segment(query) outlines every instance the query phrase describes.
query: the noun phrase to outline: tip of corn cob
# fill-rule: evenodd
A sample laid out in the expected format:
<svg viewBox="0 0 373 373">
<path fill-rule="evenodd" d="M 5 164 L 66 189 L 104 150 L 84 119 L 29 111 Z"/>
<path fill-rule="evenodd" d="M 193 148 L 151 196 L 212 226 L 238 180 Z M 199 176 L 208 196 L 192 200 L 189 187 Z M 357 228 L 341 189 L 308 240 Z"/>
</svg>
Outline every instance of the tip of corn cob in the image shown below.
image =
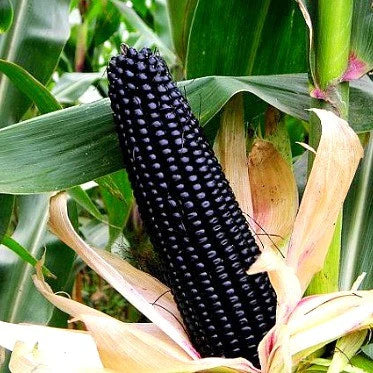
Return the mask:
<svg viewBox="0 0 373 373">
<path fill-rule="evenodd" d="M 164 278 L 173 294 L 192 342 L 202 356 L 246 357 L 258 365 L 257 346 L 262 338 L 274 324 L 276 303 L 276 297 L 266 274 L 248 276 L 246 272 L 259 254 L 259 250 L 219 163 L 187 101 L 173 81 L 167 65 L 161 57 L 147 48 L 138 51 L 123 45 L 121 54 L 111 59 L 108 69 L 109 95 L 125 164 L 130 178 L 141 216 L 154 247 L 162 259 Z"/>
</svg>

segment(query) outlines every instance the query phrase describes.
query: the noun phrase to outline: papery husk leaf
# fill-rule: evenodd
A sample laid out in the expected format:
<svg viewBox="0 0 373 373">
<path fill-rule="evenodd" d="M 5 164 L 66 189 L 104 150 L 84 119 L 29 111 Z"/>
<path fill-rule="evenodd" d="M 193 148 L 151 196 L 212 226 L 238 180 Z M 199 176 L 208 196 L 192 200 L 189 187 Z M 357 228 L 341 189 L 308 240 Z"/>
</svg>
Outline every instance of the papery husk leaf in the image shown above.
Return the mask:
<svg viewBox="0 0 373 373">
<path fill-rule="evenodd" d="M 72 362 L 67 360 L 68 356 L 61 361 L 61 358 L 66 356 L 58 356 L 64 353 L 59 351 L 50 355 L 50 351 L 46 351 L 40 350 L 39 346 L 35 345 L 31 345 L 23 342 L 17 342 L 10 359 L 9 368 L 12 373 L 63 373 L 67 372 L 72 373 L 119 373 L 119 372 L 103 368 L 89 367 L 80 366 L 80 363 L 76 364 L 76 361 Z"/>
<path fill-rule="evenodd" d="M 230 368 L 239 372 L 259 372 L 247 360 L 240 358 L 235 359 L 213 358 L 206 358 L 197 360 L 193 360 L 173 341 L 157 327 L 153 324 L 135 324 L 123 323 L 115 319 L 103 318 L 98 319 L 93 316 L 83 316 L 84 323 L 94 336 L 100 351 L 104 366 L 116 370 L 126 367 L 126 371 L 131 372 L 145 373 L 156 372 L 184 373 L 202 371 L 215 368 L 224 367 Z"/>
<path fill-rule="evenodd" d="M 358 277 L 354 282 L 351 287 L 351 291 L 355 291 L 358 290 L 358 289 L 364 280 L 366 276 L 366 272 L 361 273 Z"/>
<path fill-rule="evenodd" d="M 214 147 L 214 151 L 230 184 L 241 209 L 247 217 L 253 217 L 253 209 L 251 197 L 249 177 L 247 170 L 246 143 L 243 103 L 243 98 L 241 94 L 237 94 L 225 106 L 222 114 L 220 127 L 215 140 Z"/>
<path fill-rule="evenodd" d="M 103 250 L 93 248 L 86 244 L 78 235 L 72 226 L 68 217 L 66 203 L 66 196 L 63 192 L 52 197 L 50 205 L 50 225 L 53 232 L 65 243 L 69 246 L 94 270 L 108 282 L 134 306 L 168 335 L 193 358 L 197 359 L 199 355 L 190 342 L 183 326 L 181 317 L 169 289 L 159 281 L 148 274 L 137 269 L 132 266 L 127 262 Z"/>
<path fill-rule="evenodd" d="M 273 373 L 271 372 L 292 373 L 292 361 L 290 349 L 290 340 L 288 327 L 286 325 L 282 325 L 276 329 L 276 344 L 271 351 L 266 362 L 265 369 L 261 370 L 264 372 Z"/>
<path fill-rule="evenodd" d="M 249 221 L 253 229 L 259 236 L 258 241 L 265 246 L 280 247 L 290 235 L 292 231 L 294 222 L 298 207 L 298 192 L 295 178 L 290 166 L 271 142 L 257 139 L 254 143 L 250 153 L 248 162 L 250 183 L 253 207 L 253 221 Z"/>
<path fill-rule="evenodd" d="M 282 364 L 286 362 L 287 369 L 291 369 L 291 355 L 284 350 L 289 346 L 289 339 L 287 329 L 285 325 L 287 318 L 300 299 L 302 294 L 299 281 L 293 269 L 287 266 L 284 259 L 270 248 L 265 248 L 255 263 L 251 266 L 247 272 L 249 275 L 267 271 L 270 278 L 271 283 L 276 293 L 277 297 L 276 323 L 277 327 L 272 328 L 263 339 L 260 343 L 258 348 L 260 361 L 263 373 L 265 372 L 274 353 L 273 347 L 277 341 L 282 340 L 281 349 L 280 353 L 284 356 Z"/>
<path fill-rule="evenodd" d="M 293 269 L 285 264 L 285 259 L 280 256 L 270 249 L 266 248 L 250 268 L 247 272 L 250 275 L 263 272 L 268 272 L 271 283 L 277 295 L 277 304 L 278 302 L 276 319 L 278 323 L 283 321 L 286 318 L 296 305 L 300 299 L 302 294 L 299 281 Z"/>
<path fill-rule="evenodd" d="M 340 292 L 304 298 L 298 303 L 286 322 L 277 324 L 264 339 L 259 346 L 259 350 L 266 364 L 263 372 L 282 371 L 281 369 L 288 369 L 284 365 L 289 357 L 292 357 L 294 367 L 301 361 L 314 352 L 328 343 L 337 339 L 351 332 L 368 329 L 373 319 L 373 291 L 361 291 L 357 292 Z M 288 334 L 282 332 L 285 326 Z M 283 356 L 287 353 L 287 359 Z"/>
<path fill-rule="evenodd" d="M 313 275 L 322 268 L 329 245 L 331 241 L 338 216 L 359 162 L 363 155 L 363 149 L 357 136 L 349 126 L 347 122 L 328 111 L 319 109 L 311 109 L 320 117 L 322 128 L 322 133 L 316 156 L 295 222 L 288 249 L 287 263 L 295 269 L 303 290 L 305 290 Z"/>
<path fill-rule="evenodd" d="M 40 371 L 34 369 L 39 366 L 48 367 L 50 372 L 63 371 L 58 369 L 62 367 L 68 372 L 82 371 L 82 369 L 102 369 L 103 367 L 95 342 L 90 334 L 79 331 L 60 329 L 44 326 L 21 324 L 13 324 L 0 321 L 0 345 L 13 352 L 10 367 L 12 372 Z"/>
<path fill-rule="evenodd" d="M 148 323 L 144 324 L 130 323 L 124 323 L 102 313 L 70 299 L 54 294 L 49 286 L 44 280 L 38 268 L 38 276 L 34 276 L 34 282 L 41 293 L 58 308 L 84 322 L 97 345 L 104 367 L 116 371 L 141 372 L 192 372 L 219 367 L 227 367 L 239 372 L 260 373 L 246 360 L 241 358 L 235 359 L 212 358 L 193 360 L 189 355 L 155 324 Z"/>
<path fill-rule="evenodd" d="M 337 342 L 334 350 L 334 354 L 330 365 L 327 373 L 337 373 L 342 372 L 349 362 L 350 360 L 360 348 L 364 342 L 367 336 L 368 332 L 367 330 L 362 330 L 357 332 L 349 334 L 340 338 Z"/>
<path fill-rule="evenodd" d="M 345 294 L 341 292 L 330 295 L 327 299 L 322 296 L 317 296 L 317 305 L 315 305 L 315 299 L 312 299 L 312 308 L 309 308 L 310 304 L 299 306 L 291 316 L 288 325 L 290 330 L 291 336 L 290 342 L 292 355 L 295 355 L 314 346 L 320 347 L 336 339 L 354 331 L 368 329 L 373 319 L 373 292 L 361 292 Z M 301 358 L 301 353 L 297 358 Z"/>
<path fill-rule="evenodd" d="M 319 358 L 312 360 L 312 366 L 307 371 L 314 372 L 327 371 L 325 370 L 320 370 L 319 367 L 330 367 L 331 361 L 330 359 Z M 344 367 L 343 373 L 371 373 L 366 370 L 355 366 L 351 364 L 346 364 L 345 369 Z"/>
</svg>

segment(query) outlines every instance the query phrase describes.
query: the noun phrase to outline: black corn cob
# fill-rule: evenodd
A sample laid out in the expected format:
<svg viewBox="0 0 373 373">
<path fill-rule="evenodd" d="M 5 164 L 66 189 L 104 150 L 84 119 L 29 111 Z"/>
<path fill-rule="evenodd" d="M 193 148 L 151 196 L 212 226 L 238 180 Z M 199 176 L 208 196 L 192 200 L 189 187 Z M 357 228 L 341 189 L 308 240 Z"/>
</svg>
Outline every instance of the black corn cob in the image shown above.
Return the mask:
<svg viewBox="0 0 373 373">
<path fill-rule="evenodd" d="M 140 211 L 153 245 L 163 262 L 165 279 L 173 294 L 192 342 L 202 356 L 245 357 L 258 365 L 257 345 L 275 322 L 276 297 L 266 274 L 247 276 L 246 271 L 258 256 L 259 250 L 250 232 L 247 223 L 217 160 L 186 100 L 176 86 L 163 59 L 148 49 L 137 50 L 125 47 L 120 55 L 111 59 L 108 69 L 110 99 L 125 163 Z"/>
</svg>

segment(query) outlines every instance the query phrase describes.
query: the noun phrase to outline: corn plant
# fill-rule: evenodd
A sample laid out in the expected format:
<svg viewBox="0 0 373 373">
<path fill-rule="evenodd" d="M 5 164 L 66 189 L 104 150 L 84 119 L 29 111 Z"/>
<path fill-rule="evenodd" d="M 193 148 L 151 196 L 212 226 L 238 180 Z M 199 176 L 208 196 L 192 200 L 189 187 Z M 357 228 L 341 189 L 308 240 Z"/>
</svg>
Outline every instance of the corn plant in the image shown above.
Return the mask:
<svg viewBox="0 0 373 373">
<path fill-rule="evenodd" d="M 0 3 L 0 260 L 0 346 L 6 348 L 0 371 L 24 372 L 34 370 L 149 372 L 239 371 L 244 372 L 372 372 L 370 331 L 373 316 L 372 273 L 372 162 L 373 84 L 368 74 L 373 68 L 373 11 L 368 0 L 293 1 L 265 0 L 208 1 L 200 0 L 67 1 L 5 0 Z M 123 322 L 81 303 L 80 275 L 87 265 L 126 298 Z M 73 317 L 72 327 L 83 331 L 67 329 L 69 316 Z M 57 292 L 73 294 L 71 299 Z"/>
</svg>

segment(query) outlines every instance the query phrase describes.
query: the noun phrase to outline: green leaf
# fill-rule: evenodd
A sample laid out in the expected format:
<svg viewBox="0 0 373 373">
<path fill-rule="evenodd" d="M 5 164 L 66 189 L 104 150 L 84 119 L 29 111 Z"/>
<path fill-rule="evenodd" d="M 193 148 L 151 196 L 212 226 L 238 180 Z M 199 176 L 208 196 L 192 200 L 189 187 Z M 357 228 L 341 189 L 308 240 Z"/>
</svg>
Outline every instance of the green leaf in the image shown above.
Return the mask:
<svg viewBox="0 0 373 373">
<path fill-rule="evenodd" d="M 177 53 L 181 60 L 185 63 L 188 42 L 190 30 L 194 13 L 198 0 L 167 0 L 168 9 L 170 20 L 171 31 L 173 40 L 174 47 Z"/>
<path fill-rule="evenodd" d="M 371 344 L 368 344 L 364 346 L 362 346 L 361 350 L 371 359 L 373 360 L 373 343 L 369 343 Z"/>
<path fill-rule="evenodd" d="M 101 177 L 95 180 L 99 186 L 106 189 L 113 196 L 117 199 L 121 201 L 126 201 L 126 197 L 124 191 L 122 191 L 118 184 L 115 180 L 116 180 L 116 176 L 114 176 L 118 173 L 120 173 L 123 171 L 118 171 L 118 172 L 104 176 Z"/>
<path fill-rule="evenodd" d="M 107 0 L 94 3 L 100 6 L 100 13 L 96 19 L 93 37 L 93 41 L 95 46 L 99 45 L 103 43 L 107 40 L 118 30 L 120 23 L 120 14 L 117 8 L 113 5 L 111 1 Z"/>
<path fill-rule="evenodd" d="M 15 198 L 13 195 L 1 194 L 0 195 L 0 244 L 2 241 L 3 236 L 7 233 L 11 221 L 14 205 Z"/>
<path fill-rule="evenodd" d="M 9 193 L 18 193 L 22 194 L 43 192 L 47 190 L 59 190 L 82 184 L 85 182 L 116 171 L 122 167 L 122 163 L 117 138 L 112 121 L 112 115 L 108 98 L 91 104 L 77 106 L 51 113 L 7 127 L 0 131 L 0 147 L 7 142 L 7 156 L 0 154 L 3 176 L 7 173 L 6 179 L 0 180 L 0 184 L 7 180 L 0 188 Z M 13 162 L 6 164 L 8 157 L 12 158 Z"/>
<path fill-rule="evenodd" d="M 45 323 L 48 319 L 53 306 L 36 290 L 32 281 L 31 274 L 35 271 L 30 265 L 3 246 L 0 246 L 0 297 L 2 300 L 0 303 L 0 319 L 12 322 L 34 322 Z M 22 247 L 26 248 L 32 257 L 40 258 L 44 252 L 44 248 L 41 244 L 43 236 L 46 230 L 46 225 L 48 217 L 48 203 L 49 199 L 47 195 L 36 195 L 34 196 L 24 196 L 18 198 L 19 206 L 19 221 L 16 229 L 12 237 L 13 240 L 19 243 Z"/>
<path fill-rule="evenodd" d="M 166 0 L 154 0 L 151 5 L 150 10 L 152 13 L 154 21 L 154 27 L 153 25 L 154 30 L 159 37 L 164 43 L 166 45 L 172 50 L 173 46 L 172 47 L 171 34 L 170 25 L 168 13 L 167 8 Z"/>
<path fill-rule="evenodd" d="M 108 216 L 110 225 L 109 228 L 109 240 L 108 247 L 110 247 L 122 232 L 129 215 L 133 200 L 132 190 L 127 173 L 123 171 L 120 171 L 113 174 L 101 178 L 100 189 L 102 197 Z M 117 190 L 122 196 L 122 198 L 118 198 Z M 108 189 L 105 184 L 110 186 Z M 102 183 L 102 179 L 104 179 L 104 183 Z M 107 180 L 110 178 L 109 183 Z"/>
<path fill-rule="evenodd" d="M 12 26 L 7 33 L 0 36 L 0 58 L 13 62 L 21 66 L 43 84 L 47 83 L 55 67 L 60 54 L 69 34 L 68 11 L 69 13 L 69 0 L 50 0 L 47 7 L 43 1 L 35 0 L 23 1 L 25 0 L 13 0 L 14 10 L 14 21 Z M 9 80 L 2 77 L 0 83 L 0 110 L 2 119 L 1 126 L 3 127 L 20 120 L 30 105 L 31 101 L 25 97 L 25 95 L 16 88 L 11 85 Z"/>
<path fill-rule="evenodd" d="M 12 25 L 14 13 L 12 4 L 10 0 L 2 0 L 0 3 L 0 34 L 1 34 L 7 31 L 10 27 Z"/>
<path fill-rule="evenodd" d="M 368 373 L 372 372 L 373 370 L 373 360 L 365 357 L 361 355 L 356 355 L 358 356 L 354 356 L 351 360 L 351 365 L 352 365 L 363 370 Z"/>
<path fill-rule="evenodd" d="M 373 275 L 372 271 L 373 253 L 372 249 L 373 243 L 373 228 L 371 223 L 373 219 L 373 133 L 371 133 L 369 142 L 364 151 L 364 157 L 360 165 L 356 174 L 344 205 L 342 241 L 342 256 L 340 281 L 342 289 L 350 289 L 353 283 L 362 272 L 367 272 L 367 275 L 362 284 L 363 289 L 373 289 Z"/>
<path fill-rule="evenodd" d="M 52 93 L 56 98 L 59 102 L 72 104 L 76 102 L 87 90 L 90 86 L 105 76 L 101 73 L 64 73 L 60 78 L 52 90 Z"/>
<path fill-rule="evenodd" d="M 6 235 L 4 235 L 2 240 L 2 244 L 7 247 L 17 255 L 24 261 L 28 263 L 33 267 L 37 264 L 38 260 L 33 256 L 21 245 L 12 238 Z M 49 277 L 54 277 L 54 276 L 44 265 L 43 268 L 43 274 Z"/>
<path fill-rule="evenodd" d="M 187 54 L 186 69 L 188 78 L 195 78 L 207 75 L 246 75 L 251 73 L 260 39 L 261 33 L 271 0 L 252 0 L 249 7 L 246 0 L 226 1 L 216 1 L 213 8 L 210 0 L 199 0 L 196 8 L 190 33 Z"/>
<path fill-rule="evenodd" d="M 34 101 L 40 112 L 44 114 L 50 112 L 61 109 L 61 107 L 51 93 L 37 80 L 34 77 L 21 67 L 11 62 L 0 59 L 0 72 L 4 73 L 19 90 L 26 95 L 29 99 Z"/>
<path fill-rule="evenodd" d="M 212 8 L 210 0 L 200 0 L 195 11 L 193 22 L 190 33 L 186 68 L 188 79 L 208 75 L 242 75 L 304 72 L 306 68 L 306 30 L 300 13 L 294 1 L 290 0 L 281 1 L 259 0 L 251 1 L 249 7 L 246 0 L 228 1 L 218 1 Z"/>
<path fill-rule="evenodd" d="M 300 73 L 308 70 L 307 49 L 307 29 L 303 18 L 298 6 L 295 1 L 291 0 L 280 1 L 276 0 L 271 0 L 260 37 L 260 42 L 255 54 L 255 58 L 252 70 L 252 75 L 262 75 L 290 73 Z"/>
<path fill-rule="evenodd" d="M 159 48 L 160 52 L 168 63 L 172 65 L 176 63 L 176 56 L 173 51 L 168 48 L 168 47 L 157 35 L 140 17 L 135 11 L 124 3 L 117 0 L 111 0 L 117 7 L 120 11 L 123 16 L 124 20 L 132 27 L 139 32 L 143 36 L 153 45 Z"/>
<path fill-rule="evenodd" d="M 74 107 L 43 115 L 0 130 L 0 164 L 0 193 L 27 194 L 66 189 L 117 171 L 124 167 L 113 123 L 109 100 L 103 99 L 93 103 Z M 289 75 L 249 77 L 208 77 L 180 83 L 181 87 L 185 86 L 187 96 L 195 113 L 201 109 L 200 117 L 202 124 L 206 124 L 224 105 L 237 92 L 250 92 L 283 111 L 300 119 L 307 120 L 309 115 L 306 109 L 310 107 L 306 74 Z M 358 102 L 356 106 L 351 99 L 351 126 L 358 132 L 369 131 L 373 125 L 373 112 L 371 104 L 373 82 L 359 82 L 356 89 L 352 86 L 351 90 Z"/>
<path fill-rule="evenodd" d="M 98 220 L 105 223 L 107 222 L 105 218 L 100 212 L 89 196 L 88 193 L 79 186 L 75 186 L 77 187 L 70 188 L 68 191 L 69 196 L 71 197 L 82 207 L 89 213 Z"/>
</svg>

